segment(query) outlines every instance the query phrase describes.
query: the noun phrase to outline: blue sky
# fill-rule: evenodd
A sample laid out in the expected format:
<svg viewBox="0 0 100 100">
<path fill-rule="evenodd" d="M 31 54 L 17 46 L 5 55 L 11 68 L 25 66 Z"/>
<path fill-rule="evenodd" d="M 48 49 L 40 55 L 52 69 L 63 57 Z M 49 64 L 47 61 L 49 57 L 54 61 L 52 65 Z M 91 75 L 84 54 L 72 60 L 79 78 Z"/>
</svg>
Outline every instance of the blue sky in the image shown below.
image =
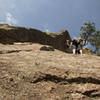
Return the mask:
<svg viewBox="0 0 100 100">
<path fill-rule="evenodd" d="M 0 0 L 0 22 L 2 23 L 6 23 L 14 25 L 19 26 L 29 27 L 41 30 L 41 31 L 45 31 L 56 32 L 64 29 L 68 30 L 71 35 L 71 37 L 78 37 L 79 31 L 80 33 L 80 28 L 83 24 L 83 23 L 88 21 L 92 21 L 96 23 L 96 26 L 97 30 L 100 30 L 100 0 Z"/>
</svg>

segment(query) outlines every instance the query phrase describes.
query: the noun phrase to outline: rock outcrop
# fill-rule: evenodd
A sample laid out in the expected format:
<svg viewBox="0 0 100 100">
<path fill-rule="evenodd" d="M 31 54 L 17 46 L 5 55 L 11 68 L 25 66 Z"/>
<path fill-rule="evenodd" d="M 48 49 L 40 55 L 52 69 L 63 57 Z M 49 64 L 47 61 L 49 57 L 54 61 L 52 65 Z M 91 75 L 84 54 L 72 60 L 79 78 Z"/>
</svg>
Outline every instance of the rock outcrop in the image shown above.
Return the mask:
<svg viewBox="0 0 100 100">
<path fill-rule="evenodd" d="M 48 33 L 44 32 L 34 29 L 22 27 L 18 27 L 10 26 L 6 24 L 1 24 L 0 27 L 0 43 L 7 44 L 14 44 L 15 42 L 19 42 L 23 43 L 26 42 L 35 43 L 39 43 L 41 44 L 53 46 L 54 48 L 64 51 L 66 50 L 66 39 L 71 40 L 70 36 L 67 30 L 64 30 L 59 32 L 47 34 Z"/>
</svg>

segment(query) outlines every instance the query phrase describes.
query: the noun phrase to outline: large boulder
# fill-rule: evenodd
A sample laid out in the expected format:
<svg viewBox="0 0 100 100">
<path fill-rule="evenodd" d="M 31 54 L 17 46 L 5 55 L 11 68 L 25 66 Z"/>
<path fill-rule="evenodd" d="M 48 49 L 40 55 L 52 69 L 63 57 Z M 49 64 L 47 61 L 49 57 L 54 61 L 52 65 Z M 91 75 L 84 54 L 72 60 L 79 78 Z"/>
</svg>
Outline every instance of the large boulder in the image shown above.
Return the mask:
<svg viewBox="0 0 100 100">
<path fill-rule="evenodd" d="M 56 49 L 63 50 L 61 51 L 66 51 L 66 40 L 71 40 L 70 36 L 67 30 L 64 30 L 59 32 L 53 33 L 49 33 L 49 34 L 45 32 L 40 31 L 35 29 L 30 28 L 20 27 L 10 26 L 6 24 L 0 24 L 0 43 L 7 44 L 13 44 L 19 42 L 23 43 L 27 42 L 34 43 L 41 43 L 39 44 L 49 45 Z"/>
</svg>

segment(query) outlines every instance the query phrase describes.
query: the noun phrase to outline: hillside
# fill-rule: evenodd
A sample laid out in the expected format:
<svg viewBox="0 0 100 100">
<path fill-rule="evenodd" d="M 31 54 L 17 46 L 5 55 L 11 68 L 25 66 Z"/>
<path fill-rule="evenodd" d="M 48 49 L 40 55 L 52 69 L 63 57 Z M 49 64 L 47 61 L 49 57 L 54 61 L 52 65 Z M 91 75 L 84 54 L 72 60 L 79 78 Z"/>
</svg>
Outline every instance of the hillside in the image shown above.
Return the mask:
<svg viewBox="0 0 100 100">
<path fill-rule="evenodd" d="M 91 56 L 84 54 L 83 56 L 79 55 L 74 55 L 66 53 L 63 52 L 56 49 L 53 50 L 55 51 L 50 51 L 40 50 L 40 49 L 43 45 L 37 43 L 31 44 L 26 43 L 28 44 L 19 43 L 21 44 L 8 45 L 0 44 L 0 100 L 99 100 L 100 98 L 100 57 L 95 56 Z"/>
<path fill-rule="evenodd" d="M 100 57 L 99 57 L 92 55 L 85 54 L 81 55 L 75 55 L 64 52 L 66 51 L 66 43 L 65 45 L 66 39 L 72 40 L 71 39 L 69 33 L 65 30 L 59 32 L 53 33 L 48 33 L 33 29 L 22 27 L 8 26 L 10 25 L 4 24 L 0 24 L 0 100 L 99 100 L 100 98 Z"/>
</svg>

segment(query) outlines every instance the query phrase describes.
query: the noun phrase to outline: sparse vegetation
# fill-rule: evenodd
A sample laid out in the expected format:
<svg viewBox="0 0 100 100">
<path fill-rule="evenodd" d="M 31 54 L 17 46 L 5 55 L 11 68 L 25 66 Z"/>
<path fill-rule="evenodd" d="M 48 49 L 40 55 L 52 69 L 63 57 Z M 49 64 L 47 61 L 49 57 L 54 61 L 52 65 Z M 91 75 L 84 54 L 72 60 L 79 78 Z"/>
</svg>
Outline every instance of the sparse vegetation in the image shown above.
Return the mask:
<svg viewBox="0 0 100 100">
<path fill-rule="evenodd" d="M 100 56 L 100 52 L 99 53 L 98 51 L 97 56 Z"/>
<path fill-rule="evenodd" d="M 53 33 L 49 32 L 44 32 L 48 35 L 51 35 Z"/>
<path fill-rule="evenodd" d="M 95 25 L 95 23 L 93 22 L 85 22 L 87 23 L 83 23 L 85 24 L 80 28 L 81 32 L 80 36 L 83 38 L 84 42 L 84 46 L 89 44 L 88 43 L 88 41 L 91 45 L 92 46 L 96 49 L 95 50 L 96 54 L 100 52 L 100 31 L 97 31 Z"/>
<path fill-rule="evenodd" d="M 98 53 L 99 53 L 100 47 L 100 31 L 96 31 L 95 34 L 93 34 L 89 40 L 90 44 L 95 48 L 95 52 Z"/>
<path fill-rule="evenodd" d="M 80 29 L 81 32 L 80 35 L 83 39 L 84 41 L 84 46 L 88 44 L 89 40 L 95 31 L 96 31 L 95 24 L 94 22 L 88 22 L 84 23 L 84 24 Z"/>
</svg>

